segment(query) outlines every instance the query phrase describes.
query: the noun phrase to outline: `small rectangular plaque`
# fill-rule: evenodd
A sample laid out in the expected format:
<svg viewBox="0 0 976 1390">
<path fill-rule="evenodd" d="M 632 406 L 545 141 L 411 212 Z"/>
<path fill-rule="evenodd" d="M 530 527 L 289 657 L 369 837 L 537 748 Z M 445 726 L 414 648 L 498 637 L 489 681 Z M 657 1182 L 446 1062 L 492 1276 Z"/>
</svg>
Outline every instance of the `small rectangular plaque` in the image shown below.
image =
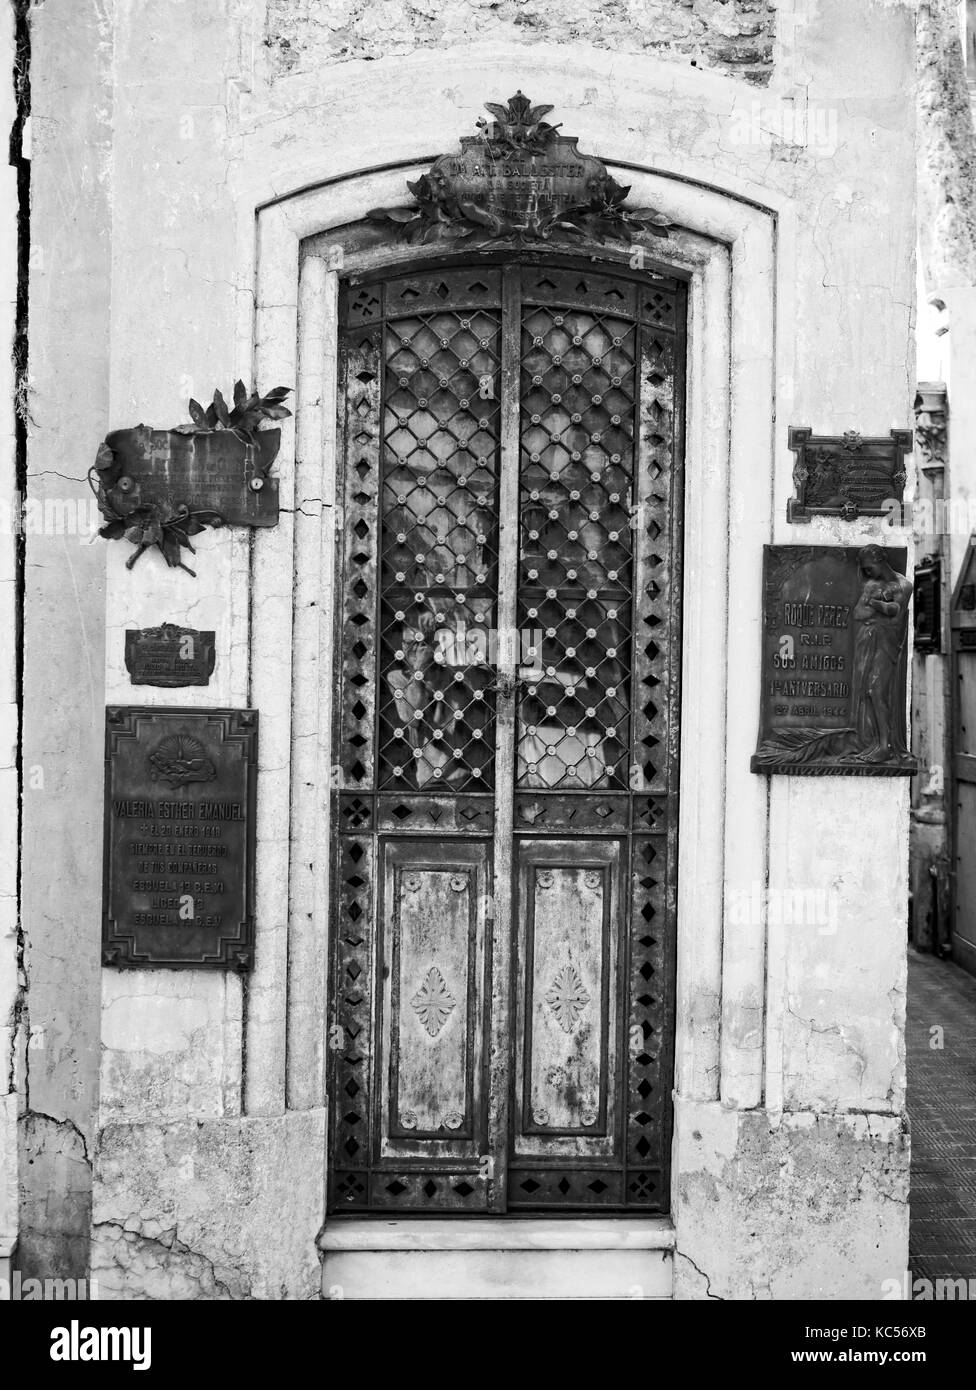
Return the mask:
<svg viewBox="0 0 976 1390">
<path fill-rule="evenodd" d="M 796 495 L 787 503 L 787 520 L 792 523 L 808 522 L 813 515 L 834 516 L 848 521 L 865 516 L 887 516 L 893 503 L 901 504 L 906 479 L 905 455 L 913 449 L 914 439 L 912 430 L 891 430 L 889 436 L 864 436 L 853 430 L 838 436 L 819 436 L 807 427 L 789 427 L 788 448 L 797 455 L 793 473 Z"/>
<path fill-rule="evenodd" d="M 278 481 L 267 474 L 280 446 L 280 430 L 259 431 L 253 441 L 243 440 L 230 429 L 198 434 L 185 434 L 172 430 L 156 430 L 143 425 L 110 432 L 104 441 L 115 462 L 104 478 L 106 500 L 123 516 L 142 508 L 152 508 L 162 517 L 176 516 L 185 507 L 189 515 L 218 516 L 224 525 L 266 527 L 278 524 Z"/>
<path fill-rule="evenodd" d="M 215 631 L 201 631 L 164 622 L 160 627 L 125 631 L 125 663 L 133 684 L 170 688 L 208 685 L 215 666 Z"/>
<path fill-rule="evenodd" d="M 258 714 L 253 710 L 112 706 L 107 709 L 104 848 L 103 963 L 118 967 L 142 968 L 150 966 L 251 970 L 254 951 L 254 841 Z"/>
<path fill-rule="evenodd" d="M 918 767 L 908 748 L 906 682 L 912 584 L 905 576 L 906 550 L 880 547 L 764 546 L 762 690 L 759 742 L 750 766 L 754 772 L 800 775 L 894 776 L 914 774 Z"/>
</svg>

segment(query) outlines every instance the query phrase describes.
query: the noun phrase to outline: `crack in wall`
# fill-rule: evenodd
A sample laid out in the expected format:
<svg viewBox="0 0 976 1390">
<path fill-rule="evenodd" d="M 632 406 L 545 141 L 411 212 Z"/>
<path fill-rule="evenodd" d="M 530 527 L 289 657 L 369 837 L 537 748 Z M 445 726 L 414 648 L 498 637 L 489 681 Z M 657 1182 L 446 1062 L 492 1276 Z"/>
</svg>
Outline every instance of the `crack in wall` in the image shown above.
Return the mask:
<svg viewBox="0 0 976 1390">
<path fill-rule="evenodd" d="M 29 15 L 31 0 L 11 0 L 13 19 L 14 62 L 11 74 L 15 103 L 15 117 L 9 134 L 8 159 L 17 176 L 17 282 L 12 352 L 14 371 L 14 491 L 22 509 L 27 488 L 28 364 L 28 297 L 30 246 L 30 162 L 26 154 L 26 134 L 31 105 L 30 70 L 31 40 Z M 26 539 L 23 526 L 19 524 L 13 537 L 15 601 L 14 670 L 17 728 L 15 759 L 17 797 L 15 882 L 16 886 L 16 990 L 11 1021 L 13 1027 L 7 1071 L 7 1094 L 18 1091 L 17 1058 L 23 1056 L 22 1083 L 26 1105 L 28 1092 L 29 1042 L 29 1004 L 24 932 L 21 909 L 23 748 L 22 739 L 23 689 L 24 685 L 23 650 Z"/>
<path fill-rule="evenodd" d="M 705 1294 L 706 1298 L 716 1301 L 725 1301 L 720 1295 L 712 1293 L 711 1288 L 711 1277 L 688 1255 L 682 1251 L 676 1249 L 673 1257 L 677 1260 L 684 1260 L 705 1282 Z"/>
<path fill-rule="evenodd" d="M 130 1247 L 137 1247 L 140 1255 L 147 1257 L 146 1262 L 158 1275 L 176 1282 L 187 1281 L 198 1286 L 200 1299 L 224 1298 L 233 1301 L 250 1298 L 250 1287 L 243 1284 L 237 1290 L 218 1273 L 216 1264 L 209 1256 L 193 1248 L 179 1239 L 176 1226 L 158 1236 L 149 1236 L 138 1230 L 133 1230 L 116 1220 L 101 1220 L 92 1222 L 92 1232 L 115 1232 L 113 1262 L 128 1283 L 132 1258 L 120 1259 L 119 1244 L 123 1243 Z"/>
</svg>

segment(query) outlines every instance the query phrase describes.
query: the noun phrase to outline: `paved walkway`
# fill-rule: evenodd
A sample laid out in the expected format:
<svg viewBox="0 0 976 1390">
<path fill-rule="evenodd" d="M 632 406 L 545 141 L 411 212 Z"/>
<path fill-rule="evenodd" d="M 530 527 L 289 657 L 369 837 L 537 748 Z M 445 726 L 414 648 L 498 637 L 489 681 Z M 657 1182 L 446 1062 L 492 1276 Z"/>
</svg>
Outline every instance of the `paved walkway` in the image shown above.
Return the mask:
<svg viewBox="0 0 976 1390">
<path fill-rule="evenodd" d="M 912 1137 L 912 1174 L 910 1264 L 914 1276 L 976 1278 L 976 979 L 952 964 L 909 950 L 907 1026 L 908 1102 Z M 930 1045 L 935 1027 L 943 1029 L 941 1050 Z"/>
</svg>

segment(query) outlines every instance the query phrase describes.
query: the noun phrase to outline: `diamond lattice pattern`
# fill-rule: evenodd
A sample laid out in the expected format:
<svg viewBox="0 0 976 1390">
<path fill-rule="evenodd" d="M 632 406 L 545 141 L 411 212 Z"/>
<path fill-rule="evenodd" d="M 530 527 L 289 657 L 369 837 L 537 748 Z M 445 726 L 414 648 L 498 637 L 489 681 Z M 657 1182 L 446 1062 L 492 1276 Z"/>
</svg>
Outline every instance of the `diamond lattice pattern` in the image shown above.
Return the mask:
<svg viewBox="0 0 976 1390">
<path fill-rule="evenodd" d="M 402 790 L 490 790 L 493 785 L 494 698 L 492 660 L 496 620 L 500 330 L 499 312 L 478 309 L 421 313 L 386 324 L 383 449 L 379 759 L 380 786 Z"/>
<path fill-rule="evenodd" d="M 630 644 L 632 592 L 631 516 L 635 390 L 635 329 L 632 323 L 608 314 L 548 307 L 527 307 L 523 314 L 521 354 L 521 418 L 519 626 L 542 638 L 531 667 L 523 667 L 518 699 L 517 780 L 521 787 L 574 789 L 625 788 L 628 784 Z"/>
</svg>

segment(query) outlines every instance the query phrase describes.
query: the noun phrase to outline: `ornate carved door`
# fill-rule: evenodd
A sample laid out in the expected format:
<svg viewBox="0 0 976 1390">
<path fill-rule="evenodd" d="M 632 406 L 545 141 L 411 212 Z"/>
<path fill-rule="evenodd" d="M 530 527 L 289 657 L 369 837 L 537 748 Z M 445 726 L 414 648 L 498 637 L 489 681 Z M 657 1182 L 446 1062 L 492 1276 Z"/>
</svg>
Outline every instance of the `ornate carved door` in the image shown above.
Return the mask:
<svg viewBox="0 0 976 1390">
<path fill-rule="evenodd" d="M 331 1045 L 332 1211 L 486 1212 L 667 1209 L 674 982 L 684 286 L 663 276 L 595 273 L 589 265 L 528 260 L 423 270 L 346 285 L 341 308 L 342 554 L 338 693 Z"/>
</svg>

